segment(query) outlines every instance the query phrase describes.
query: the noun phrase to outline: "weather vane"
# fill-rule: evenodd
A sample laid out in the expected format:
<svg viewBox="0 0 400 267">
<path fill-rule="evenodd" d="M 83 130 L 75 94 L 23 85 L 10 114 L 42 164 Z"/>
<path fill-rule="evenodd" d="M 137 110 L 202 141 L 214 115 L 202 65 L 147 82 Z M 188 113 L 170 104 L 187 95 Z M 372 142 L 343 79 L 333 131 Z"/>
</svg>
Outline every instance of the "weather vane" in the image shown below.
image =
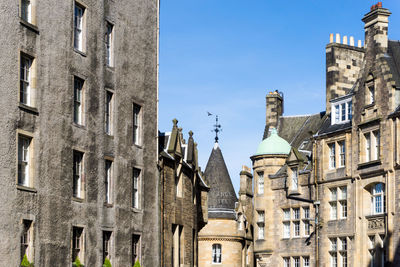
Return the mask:
<svg viewBox="0 0 400 267">
<path fill-rule="evenodd" d="M 218 115 L 216 115 L 216 122 L 214 126 L 214 129 L 210 131 L 215 132 L 216 136 L 215 137 L 215 141 L 217 144 L 219 139 L 218 137 L 218 133 L 222 131 L 221 125 L 218 122 Z M 208 112 L 207 111 L 208 116 L 214 115 L 212 113 Z"/>
</svg>

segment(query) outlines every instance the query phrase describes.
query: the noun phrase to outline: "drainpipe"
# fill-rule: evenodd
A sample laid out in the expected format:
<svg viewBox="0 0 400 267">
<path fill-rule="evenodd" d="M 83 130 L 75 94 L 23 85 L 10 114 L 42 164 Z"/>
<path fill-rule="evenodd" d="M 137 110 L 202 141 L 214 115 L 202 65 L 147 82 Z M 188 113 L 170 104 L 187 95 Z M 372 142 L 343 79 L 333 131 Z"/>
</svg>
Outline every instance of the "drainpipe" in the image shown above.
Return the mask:
<svg viewBox="0 0 400 267">
<path fill-rule="evenodd" d="M 160 0 L 156 0 L 157 25 L 156 26 L 156 83 L 156 146 L 157 150 L 156 161 L 156 166 L 158 165 L 159 157 L 159 52 L 160 18 Z M 159 188 L 159 192 L 161 191 L 162 197 L 160 203 L 161 206 L 159 210 L 160 212 L 159 220 L 161 227 L 160 237 L 161 239 L 159 243 L 160 245 L 159 250 L 161 254 L 159 255 L 159 259 L 162 264 L 163 260 L 163 241 L 164 237 L 163 224 L 163 207 L 164 203 L 163 198 L 164 198 L 163 193 L 164 184 L 163 169 L 163 161 L 162 164 L 162 168 L 158 170 L 159 175 L 157 176 L 162 178 L 162 185 L 161 189 Z"/>
<path fill-rule="evenodd" d="M 316 156 L 317 148 L 316 141 L 314 138 L 313 151 L 313 161 L 314 175 L 315 193 L 315 197 L 316 201 L 314 202 L 315 210 L 315 257 L 316 267 L 319 267 L 319 206 L 320 204 L 318 192 L 317 173 L 317 165 Z"/>
</svg>

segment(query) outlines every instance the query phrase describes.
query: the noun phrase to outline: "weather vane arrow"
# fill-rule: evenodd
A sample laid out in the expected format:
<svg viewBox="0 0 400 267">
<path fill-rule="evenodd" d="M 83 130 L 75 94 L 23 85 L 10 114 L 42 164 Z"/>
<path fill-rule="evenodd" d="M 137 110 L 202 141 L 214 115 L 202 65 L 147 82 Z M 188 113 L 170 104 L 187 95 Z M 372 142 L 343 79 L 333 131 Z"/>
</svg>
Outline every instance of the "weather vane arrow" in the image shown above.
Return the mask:
<svg viewBox="0 0 400 267">
<path fill-rule="evenodd" d="M 222 131 L 221 125 L 218 122 L 218 116 L 217 114 L 215 118 L 216 120 L 216 124 L 215 122 L 214 129 L 213 128 L 212 132 L 215 132 L 216 136 L 215 137 L 215 141 L 217 144 L 219 139 L 218 137 L 218 133 Z M 213 115 L 213 114 L 207 111 L 207 115 L 209 116 Z"/>
</svg>

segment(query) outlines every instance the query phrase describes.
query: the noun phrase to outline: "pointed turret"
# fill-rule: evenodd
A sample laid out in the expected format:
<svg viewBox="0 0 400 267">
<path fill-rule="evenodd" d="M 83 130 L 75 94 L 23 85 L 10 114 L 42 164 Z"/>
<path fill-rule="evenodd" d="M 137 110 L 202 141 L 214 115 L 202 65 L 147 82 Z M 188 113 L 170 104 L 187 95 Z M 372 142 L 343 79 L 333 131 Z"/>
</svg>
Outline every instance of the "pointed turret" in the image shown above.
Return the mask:
<svg viewBox="0 0 400 267">
<path fill-rule="evenodd" d="M 209 218 L 218 218 L 235 219 L 235 204 L 238 200 L 229 174 L 220 148 L 216 141 L 208 161 L 204 174 L 210 187 L 210 190 L 208 196 L 208 208 Z"/>
</svg>

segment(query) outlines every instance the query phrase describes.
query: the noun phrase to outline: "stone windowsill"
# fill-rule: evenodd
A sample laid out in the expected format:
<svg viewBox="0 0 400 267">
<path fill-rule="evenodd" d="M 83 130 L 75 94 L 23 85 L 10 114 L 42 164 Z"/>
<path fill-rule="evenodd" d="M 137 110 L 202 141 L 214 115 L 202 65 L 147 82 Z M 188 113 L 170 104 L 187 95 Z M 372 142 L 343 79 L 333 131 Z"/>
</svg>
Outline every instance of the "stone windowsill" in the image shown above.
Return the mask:
<svg viewBox="0 0 400 267">
<path fill-rule="evenodd" d="M 19 190 L 33 193 L 37 193 L 37 190 L 35 188 L 31 187 L 29 187 L 21 185 L 17 185 L 16 188 Z"/>
<path fill-rule="evenodd" d="M 382 213 L 380 214 L 366 215 L 365 218 L 367 219 L 371 219 L 385 217 L 386 215 L 386 213 Z"/>
<path fill-rule="evenodd" d="M 86 126 L 81 124 L 76 123 L 76 122 L 71 123 L 74 125 L 72 126 L 74 126 L 81 129 L 86 130 Z"/>
<path fill-rule="evenodd" d="M 366 162 L 360 163 L 358 165 L 358 169 L 366 168 L 369 167 L 377 165 L 380 165 L 381 164 L 381 160 L 379 159 L 370 161 Z"/>
<path fill-rule="evenodd" d="M 30 30 L 36 33 L 37 34 L 39 34 L 39 30 L 37 26 L 26 21 L 21 18 L 20 19 L 20 24 Z"/>
<path fill-rule="evenodd" d="M 132 212 L 137 213 L 143 213 L 143 210 L 141 209 L 139 209 L 131 207 Z"/>
<path fill-rule="evenodd" d="M 84 201 L 84 199 L 82 198 L 76 197 L 72 197 L 72 200 L 76 202 L 83 203 Z"/>
<path fill-rule="evenodd" d="M 31 113 L 35 115 L 39 115 L 38 109 L 34 107 L 30 106 L 27 105 L 20 102 L 19 102 L 18 106 L 21 110 Z"/>
<path fill-rule="evenodd" d="M 74 47 L 73 49 L 74 51 L 75 52 L 80 55 L 84 57 L 87 57 L 87 54 L 85 52 L 81 51 Z"/>
</svg>

